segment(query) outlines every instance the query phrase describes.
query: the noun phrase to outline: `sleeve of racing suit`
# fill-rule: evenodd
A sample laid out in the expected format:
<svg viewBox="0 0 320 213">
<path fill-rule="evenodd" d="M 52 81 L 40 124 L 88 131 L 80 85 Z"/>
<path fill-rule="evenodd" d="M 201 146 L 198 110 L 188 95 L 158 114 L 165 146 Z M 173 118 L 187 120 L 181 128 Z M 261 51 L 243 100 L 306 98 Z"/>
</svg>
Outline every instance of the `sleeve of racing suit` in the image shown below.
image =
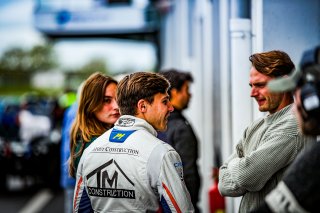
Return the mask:
<svg viewBox="0 0 320 213">
<path fill-rule="evenodd" d="M 154 172 L 153 177 L 157 179 L 153 182 L 156 189 L 159 194 L 161 209 L 162 207 L 163 212 L 194 212 L 189 193 L 185 185 L 183 178 L 183 167 L 181 159 L 178 153 L 170 146 L 169 150 L 165 147 L 170 145 L 166 145 L 164 146 L 160 146 L 155 149 L 157 153 L 153 157 L 154 161 L 156 156 L 159 167 L 155 171 L 155 167 L 152 168 Z"/>
<path fill-rule="evenodd" d="M 84 184 L 84 178 L 82 175 L 83 161 L 84 163 L 85 153 L 87 152 L 84 152 L 80 160 L 78 167 L 76 178 L 76 183 L 74 192 L 73 207 L 73 213 L 90 212 L 94 212 L 92 208 L 91 203 Z"/>
</svg>

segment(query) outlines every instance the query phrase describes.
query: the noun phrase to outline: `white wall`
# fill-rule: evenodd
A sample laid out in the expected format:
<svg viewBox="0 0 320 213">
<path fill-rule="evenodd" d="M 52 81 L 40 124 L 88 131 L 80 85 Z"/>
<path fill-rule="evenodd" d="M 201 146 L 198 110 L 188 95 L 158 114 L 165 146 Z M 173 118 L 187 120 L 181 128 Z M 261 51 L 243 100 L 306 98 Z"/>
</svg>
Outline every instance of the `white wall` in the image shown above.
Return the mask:
<svg viewBox="0 0 320 213">
<path fill-rule="evenodd" d="M 263 41 L 263 48 L 265 51 L 275 49 L 280 49 L 286 51 L 292 59 L 295 64 L 298 64 L 304 50 L 311 48 L 320 43 L 320 0 L 307 0 L 309 1 L 301 0 L 265 0 L 263 3 L 263 14 L 264 18 L 263 23 L 263 32 L 264 36 Z"/>
</svg>

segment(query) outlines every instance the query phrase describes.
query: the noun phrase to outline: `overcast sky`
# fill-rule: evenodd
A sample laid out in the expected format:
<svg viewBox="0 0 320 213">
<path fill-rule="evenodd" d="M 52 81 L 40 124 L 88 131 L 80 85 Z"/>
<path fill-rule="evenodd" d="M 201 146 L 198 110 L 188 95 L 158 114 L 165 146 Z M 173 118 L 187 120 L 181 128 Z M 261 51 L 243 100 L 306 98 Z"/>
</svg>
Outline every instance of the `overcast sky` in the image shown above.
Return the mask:
<svg viewBox="0 0 320 213">
<path fill-rule="evenodd" d="M 114 72 L 120 71 L 124 69 L 132 69 L 138 71 L 145 70 L 149 70 L 154 67 L 156 60 L 154 47 L 151 43 L 143 42 L 135 42 L 111 39 L 87 40 L 82 39 L 81 42 L 77 41 L 63 40 L 57 42 L 55 46 L 58 59 L 64 67 L 79 67 L 94 57 L 105 58 L 108 65 Z M 34 0 L 0 0 L 0 56 L 7 48 L 16 47 L 30 48 L 36 44 L 40 44 L 44 41 L 43 37 L 33 26 L 33 19 L 32 15 Z"/>
</svg>

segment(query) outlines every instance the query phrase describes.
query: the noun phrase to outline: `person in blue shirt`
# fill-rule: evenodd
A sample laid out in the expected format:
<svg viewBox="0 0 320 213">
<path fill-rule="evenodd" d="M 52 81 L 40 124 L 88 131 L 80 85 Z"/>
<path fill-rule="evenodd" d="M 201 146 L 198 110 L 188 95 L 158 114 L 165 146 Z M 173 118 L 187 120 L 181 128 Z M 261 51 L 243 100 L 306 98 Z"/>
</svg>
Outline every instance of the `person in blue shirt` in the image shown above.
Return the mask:
<svg viewBox="0 0 320 213">
<path fill-rule="evenodd" d="M 75 182 L 75 178 L 70 177 L 69 173 L 68 172 L 68 160 L 70 156 L 70 130 L 76 114 L 78 105 L 76 101 L 69 107 L 68 107 L 64 113 L 62 127 L 62 131 L 61 152 L 61 172 L 60 185 L 64 190 L 64 196 L 65 200 L 64 205 L 64 212 L 67 213 L 71 213 L 72 211 L 72 205 L 73 197 Z"/>
</svg>

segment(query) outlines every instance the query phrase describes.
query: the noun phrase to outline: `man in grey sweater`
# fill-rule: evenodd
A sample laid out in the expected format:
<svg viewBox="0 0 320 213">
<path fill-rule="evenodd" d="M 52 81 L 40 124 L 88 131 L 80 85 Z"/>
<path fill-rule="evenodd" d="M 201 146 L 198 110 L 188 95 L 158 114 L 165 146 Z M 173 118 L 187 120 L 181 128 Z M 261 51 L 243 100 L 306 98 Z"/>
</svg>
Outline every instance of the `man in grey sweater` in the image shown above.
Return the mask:
<svg viewBox="0 0 320 213">
<path fill-rule="evenodd" d="M 249 58 L 252 63 L 252 67 L 250 71 L 250 77 L 251 95 L 257 102 L 259 106 L 259 110 L 263 112 L 269 112 L 266 116 L 255 121 L 245 129 L 242 137 L 236 147 L 233 153 L 220 168 L 219 185 L 219 191 L 223 196 L 238 197 L 243 196 L 240 205 L 239 212 L 247 212 L 251 211 L 259 206 L 269 192 L 276 187 L 284 172 L 297 155 L 307 143 L 310 144 L 315 138 L 302 135 L 299 130 L 298 124 L 292 111 L 293 101 L 293 97 L 290 92 L 276 93 L 270 92 L 267 87 L 267 83 L 274 78 L 287 75 L 294 69 L 294 65 L 290 58 L 285 52 L 276 50 L 267 52 L 254 54 Z"/>
<path fill-rule="evenodd" d="M 282 213 L 299 212 L 303 213 L 310 212 L 319 212 L 320 190 L 320 143 L 318 141 L 298 156 L 285 173 L 283 179 L 279 182 L 278 186 L 267 195 L 264 202 L 259 208 L 254 211 L 258 213 L 265 212 L 277 212 Z M 271 90 L 279 92 L 288 91 L 294 92 L 295 98 L 295 110 L 302 132 L 307 135 L 320 135 L 320 49 L 320 45 L 304 52 L 300 65 L 300 69 L 295 71 L 289 76 L 272 81 L 267 85 Z"/>
</svg>

